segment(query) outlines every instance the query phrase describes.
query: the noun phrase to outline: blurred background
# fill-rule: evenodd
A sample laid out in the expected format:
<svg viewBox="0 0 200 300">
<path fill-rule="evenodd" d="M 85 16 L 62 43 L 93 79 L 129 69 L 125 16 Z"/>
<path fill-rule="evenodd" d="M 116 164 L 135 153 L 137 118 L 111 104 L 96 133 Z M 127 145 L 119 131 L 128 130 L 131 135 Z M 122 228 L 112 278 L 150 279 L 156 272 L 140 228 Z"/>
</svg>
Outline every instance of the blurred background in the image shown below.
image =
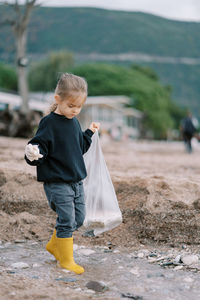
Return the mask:
<svg viewBox="0 0 200 300">
<path fill-rule="evenodd" d="M 0 1 L 0 135 L 27 137 L 32 135 L 40 119 L 44 114 L 53 100 L 53 95 L 56 83 L 61 73 L 68 72 L 85 77 L 89 86 L 89 96 L 86 104 L 80 115 L 80 120 L 83 127 L 87 127 L 91 119 L 102 123 L 101 133 L 116 140 L 127 139 L 138 139 L 177 140 L 181 139 L 180 127 L 181 121 L 190 110 L 198 139 L 200 108 L 200 6 L 199 0 L 167 0 L 105 1 L 101 0 L 47 1 L 28 0 L 30 1 Z"/>
</svg>

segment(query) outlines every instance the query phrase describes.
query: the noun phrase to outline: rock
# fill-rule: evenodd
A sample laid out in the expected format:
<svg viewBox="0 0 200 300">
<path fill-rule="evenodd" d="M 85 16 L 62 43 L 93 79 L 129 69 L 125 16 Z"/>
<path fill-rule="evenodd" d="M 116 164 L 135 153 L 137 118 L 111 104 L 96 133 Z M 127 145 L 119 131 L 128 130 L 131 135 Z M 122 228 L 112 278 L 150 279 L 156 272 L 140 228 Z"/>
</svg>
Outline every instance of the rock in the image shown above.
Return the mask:
<svg viewBox="0 0 200 300">
<path fill-rule="evenodd" d="M 7 270 L 7 273 L 10 274 L 15 274 L 16 272 L 12 270 Z"/>
<path fill-rule="evenodd" d="M 84 237 L 94 237 L 95 236 L 94 231 L 95 230 L 88 230 L 90 231 L 86 231 L 81 235 Z"/>
<path fill-rule="evenodd" d="M 116 254 L 119 253 L 120 253 L 120 251 L 116 249 L 112 252 Z"/>
<path fill-rule="evenodd" d="M 145 254 L 143 252 L 139 252 L 137 255 L 138 258 L 144 258 Z"/>
<path fill-rule="evenodd" d="M 131 299 L 136 300 L 143 300 L 143 298 L 144 297 L 135 295 L 128 293 L 122 293 L 121 295 L 122 297 Z"/>
<path fill-rule="evenodd" d="M 86 292 L 88 294 L 95 294 L 95 291 L 90 289 L 89 289 L 83 292 Z"/>
<path fill-rule="evenodd" d="M 78 280 L 76 278 L 66 277 L 62 277 L 54 279 L 57 281 L 70 282 L 75 282 Z"/>
<path fill-rule="evenodd" d="M 87 256 L 95 253 L 95 251 L 91 249 L 81 249 L 80 248 L 79 253 Z"/>
<path fill-rule="evenodd" d="M 180 263 L 181 261 L 181 255 L 177 255 L 173 262 L 176 263 Z"/>
<path fill-rule="evenodd" d="M 27 263 L 21 262 L 16 262 L 18 263 L 13 263 L 11 266 L 12 268 L 17 269 L 22 269 L 29 268 L 29 265 Z"/>
<path fill-rule="evenodd" d="M 176 268 L 175 266 L 173 270 L 175 270 L 175 271 L 183 269 L 183 266 L 176 266 Z"/>
<path fill-rule="evenodd" d="M 160 277 L 164 277 L 166 276 L 162 273 L 158 273 L 160 272 L 156 273 L 153 273 L 149 274 L 151 273 L 147 274 L 147 278 Z"/>
<path fill-rule="evenodd" d="M 106 249 L 105 248 L 104 253 L 109 253 L 114 252 L 110 249 Z"/>
<path fill-rule="evenodd" d="M 186 265 L 190 265 L 198 263 L 199 259 L 197 255 L 182 255 L 181 257 L 181 261 Z"/>
<path fill-rule="evenodd" d="M 70 273 L 70 271 L 66 269 L 61 269 L 62 272 L 66 273 Z"/>
<path fill-rule="evenodd" d="M 26 243 L 26 240 L 22 240 L 18 239 L 19 240 L 15 240 L 14 243 L 18 244 L 22 243 Z"/>
<path fill-rule="evenodd" d="M 43 265 L 36 263 L 34 263 L 33 266 L 33 268 L 41 267 Z"/>
<path fill-rule="evenodd" d="M 159 256 L 155 253 L 151 253 L 150 252 L 149 257 L 156 257 Z"/>
<path fill-rule="evenodd" d="M 86 285 L 87 288 L 93 290 L 97 292 L 104 292 L 109 289 L 108 288 L 107 286 L 106 286 L 102 283 L 95 281 L 89 281 Z"/>
</svg>

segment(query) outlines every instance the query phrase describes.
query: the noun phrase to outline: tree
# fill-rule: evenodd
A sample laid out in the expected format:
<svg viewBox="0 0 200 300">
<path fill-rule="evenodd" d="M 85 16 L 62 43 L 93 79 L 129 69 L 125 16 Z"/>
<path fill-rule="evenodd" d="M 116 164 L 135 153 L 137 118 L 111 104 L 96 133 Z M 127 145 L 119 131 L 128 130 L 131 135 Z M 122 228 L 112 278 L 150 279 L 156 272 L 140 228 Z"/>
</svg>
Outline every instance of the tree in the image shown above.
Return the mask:
<svg viewBox="0 0 200 300">
<path fill-rule="evenodd" d="M 9 65 L 0 63 L 0 88 L 6 89 L 14 91 L 17 91 L 17 77 L 15 69 L 10 66 Z"/>
<path fill-rule="evenodd" d="M 53 52 L 48 55 L 46 59 L 36 63 L 34 63 L 30 69 L 29 76 L 29 85 L 31 90 L 34 91 L 50 91 L 54 89 L 60 76 L 60 73 L 68 72 L 72 67 L 74 64 L 74 58 L 72 53 L 61 51 L 57 52 Z"/>
<path fill-rule="evenodd" d="M 173 129 L 178 128 L 178 122 L 181 111 L 173 102 L 170 87 L 166 87 L 162 85 L 156 73 L 151 69 L 146 67 L 138 66 L 125 67 L 111 64 L 95 63 L 86 64 L 77 66 L 72 69 L 72 72 L 77 75 L 85 77 L 87 79 L 89 90 L 89 95 L 95 96 L 96 95 L 126 95 L 132 98 L 131 107 L 141 110 L 144 114 L 143 124 L 143 131 L 144 137 L 152 136 L 157 139 L 163 139 L 167 138 L 168 132 Z"/>
<path fill-rule="evenodd" d="M 18 83 L 18 89 L 22 99 L 21 111 L 24 113 L 27 113 L 29 109 L 28 100 L 28 93 L 27 74 L 26 70 L 27 60 L 26 56 L 27 34 L 28 24 L 29 24 L 31 13 L 33 9 L 36 4 L 37 0 L 25 0 L 23 5 L 17 0 L 13 1 L 0 1 L 0 7 L 4 9 L 5 11 L 4 15 L 4 19 L 0 21 L 0 25 L 10 25 L 14 34 L 16 45 L 16 61 L 17 65 Z"/>
</svg>

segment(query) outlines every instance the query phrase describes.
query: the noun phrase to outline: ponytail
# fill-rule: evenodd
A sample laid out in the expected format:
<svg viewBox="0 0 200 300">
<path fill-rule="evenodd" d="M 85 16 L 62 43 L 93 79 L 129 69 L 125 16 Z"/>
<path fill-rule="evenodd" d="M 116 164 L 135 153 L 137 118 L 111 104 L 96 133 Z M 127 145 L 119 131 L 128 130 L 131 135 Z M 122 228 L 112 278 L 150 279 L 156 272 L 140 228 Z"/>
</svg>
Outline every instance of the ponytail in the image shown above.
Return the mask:
<svg viewBox="0 0 200 300">
<path fill-rule="evenodd" d="M 55 112 L 55 111 L 57 107 L 57 103 L 53 102 L 52 102 L 45 113 L 45 115 L 52 113 L 50 112 Z"/>
</svg>

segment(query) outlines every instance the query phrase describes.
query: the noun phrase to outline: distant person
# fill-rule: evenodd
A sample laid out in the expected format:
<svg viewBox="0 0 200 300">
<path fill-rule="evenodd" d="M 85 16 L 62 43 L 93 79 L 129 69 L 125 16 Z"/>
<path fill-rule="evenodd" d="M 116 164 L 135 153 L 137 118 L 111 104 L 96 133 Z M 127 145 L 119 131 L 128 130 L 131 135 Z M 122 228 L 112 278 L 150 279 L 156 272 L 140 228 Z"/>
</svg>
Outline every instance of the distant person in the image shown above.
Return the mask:
<svg viewBox="0 0 200 300">
<path fill-rule="evenodd" d="M 192 117 L 192 113 L 190 112 L 188 112 L 186 117 L 181 121 L 181 125 L 180 127 L 182 134 L 185 145 L 186 152 L 191 153 L 192 151 L 192 146 L 191 141 L 193 137 L 196 132 L 197 131 L 195 122 Z"/>
<path fill-rule="evenodd" d="M 89 128 L 83 133 L 76 117 L 80 112 L 87 98 L 87 82 L 81 77 L 66 73 L 62 75 L 58 82 L 54 95 L 55 101 L 51 108 L 51 112 L 41 120 L 36 134 L 28 143 L 25 149 L 25 159 L 29 165 L 37 166 L 37 180 L 44 183 L 44 189 L 50 206 L 57 214 L 56 227 L 50 240 L 46 245 L 46 249 L 58 260 L 61 267 L 70 271 L 80 274 L 84 272 L 84 268 L 76 264 L 73 257 L 73 232 L 83 224 L 85 216 L 85 207 L 83 185 L 82 181 L 86 176 L 86 170 L 83 158 L 83 154 L 88 150 L 92 141 L 91 138 L 94 132 L 99 129 L 99 123 L 92 122 Z"/>
</svg>

